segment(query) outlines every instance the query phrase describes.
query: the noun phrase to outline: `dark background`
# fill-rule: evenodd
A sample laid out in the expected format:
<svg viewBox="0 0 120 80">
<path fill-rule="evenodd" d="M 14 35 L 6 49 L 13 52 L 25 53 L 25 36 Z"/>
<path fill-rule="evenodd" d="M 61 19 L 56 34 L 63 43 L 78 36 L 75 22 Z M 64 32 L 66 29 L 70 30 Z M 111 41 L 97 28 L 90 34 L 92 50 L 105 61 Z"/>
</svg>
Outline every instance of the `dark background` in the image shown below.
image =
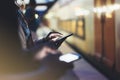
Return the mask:
<svg viewBox="0 0 120 80">
<path fill-rule="evenodd" d="M 17 7 L 14 3 L 14 0 L 1 0 L 0 5 L 0 73 L 9 73 L 9 72 L 11 73 L 29 69 L 31 67 L 24 66 L 30 64 L 28 63 L 29 61 L 28 62 L 29 59 L 22 56 L 21 53 L 21 47 L 18 34 L 17 16 Z"/>
</svg>

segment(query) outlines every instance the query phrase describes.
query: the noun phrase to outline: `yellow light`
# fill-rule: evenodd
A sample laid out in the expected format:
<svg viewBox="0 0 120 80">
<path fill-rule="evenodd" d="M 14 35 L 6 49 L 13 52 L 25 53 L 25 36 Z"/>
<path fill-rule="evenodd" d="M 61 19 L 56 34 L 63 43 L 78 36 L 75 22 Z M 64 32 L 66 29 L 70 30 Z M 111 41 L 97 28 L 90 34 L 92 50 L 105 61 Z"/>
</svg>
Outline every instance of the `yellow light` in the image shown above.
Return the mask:
<svg viewBox="0 0 120 80">
<path fill-rule="evenodd" d="M 114 4 L 113 7 L 114 10 L 116 10 L 120 9 L 120 4 Z"/>
<path fill-rule="evenodd" d="M 112 14 L 110 13 L 106 13 L 106 17 L 108 18 L 112 18 Z"/>
<path fill-rule="evenodd" d="M 49 19 L 53 17 L 54 15 L 54 13 L 52 12 L 48 12 L 50 13 L 46 14 L 45 18 Z"/>
<path fill-rule="evenodd" d="M 89 15 L 90 12 L 88 10 L 84 9 L 76 8 L 75 11 L 75 15 L 77 16 L 84 15 L 82 16 Z"/>
</svg>

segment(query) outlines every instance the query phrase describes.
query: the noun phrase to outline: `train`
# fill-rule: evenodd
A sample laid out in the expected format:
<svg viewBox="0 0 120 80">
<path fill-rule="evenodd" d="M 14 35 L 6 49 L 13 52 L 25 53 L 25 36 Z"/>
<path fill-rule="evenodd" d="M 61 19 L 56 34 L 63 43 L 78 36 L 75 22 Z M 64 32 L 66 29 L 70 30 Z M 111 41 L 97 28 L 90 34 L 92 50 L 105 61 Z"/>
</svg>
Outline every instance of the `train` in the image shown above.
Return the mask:
<svg viewBox="0 0 120 80">
<path fill-rule="evenodd" d="M 70 0 L 62 1 L 64 0 L 60 0 L 55 3 L 55 4 L 47 13 L 45 16 L 49 21 L 50 23 L 50 28 L 51 28 L 64 34 L 66 34 L 73 33 L 74 35 L 65 41 L 77 50 L 82 53 L 82 55 L 86 58 L 94 65 L 100 65 L 96 67 L 98 67 L 105 68 L 100 71 L 108 70 L 107 72 L 112 74 L 113 76 L 115 71 L 117 73 L 119 74 L 120 72 L 120 31 L 119 33 L 120 27 L 120 17 L 119 19 L 120 13 L 120 1 L 118 0 Z"/>
</svg>

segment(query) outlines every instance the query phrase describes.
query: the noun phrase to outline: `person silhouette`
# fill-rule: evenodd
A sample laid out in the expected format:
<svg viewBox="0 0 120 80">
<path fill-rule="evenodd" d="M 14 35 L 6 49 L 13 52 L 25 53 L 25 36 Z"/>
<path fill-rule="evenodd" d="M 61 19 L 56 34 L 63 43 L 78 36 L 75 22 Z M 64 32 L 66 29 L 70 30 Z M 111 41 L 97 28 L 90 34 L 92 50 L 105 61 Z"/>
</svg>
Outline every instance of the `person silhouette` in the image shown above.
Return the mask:
<svg viewBox="0 0 120 80">
<path fill-rule="evenodd" d="M 16 11 L 17 9 L 14 3 L 14 0 L 2 0 L 2 3 L 0 3 L 0 10 L 2 10 L 2 12 L 0 14 L 0 39 L 1 37 L 0 42 L 0 80 L 50 80 L 51 77 L 51 80 L 57 80 L 60 76 L 64 74 L 65 71 L 69 68 L 71 68 L 71 64 L 68 64 L 64 62 L 59 61 L 58 58 L 61 54 L 62 53 L 57 52 L 57 54 L 50 54 L 53 52 L 49 51 L 46 51 L 50 53 L 49 54 L 43 58 L 40 62 L 36 62 L 34 59 L 34 55 L 30 54 L 22 54 L 20 42 L 19 37 L 17 33 L 18 29 L 17 26 L 18 26 L 17 22 Z M 40 64 L 41 61 L 41 66 Z M 8 13 L 9 11 L 9 15 Z"/>
</svg>

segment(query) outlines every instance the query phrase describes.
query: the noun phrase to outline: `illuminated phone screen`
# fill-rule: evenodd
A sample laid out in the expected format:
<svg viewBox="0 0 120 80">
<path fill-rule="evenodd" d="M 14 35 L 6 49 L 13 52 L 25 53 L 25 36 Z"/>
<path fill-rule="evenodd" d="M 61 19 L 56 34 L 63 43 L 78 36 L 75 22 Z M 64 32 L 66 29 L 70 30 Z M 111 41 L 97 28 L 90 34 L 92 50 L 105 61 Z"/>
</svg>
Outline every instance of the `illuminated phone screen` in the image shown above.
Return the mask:
<svg viewBox="0 0 120 80">
<path fill-rule="evenodd" d="M 60 62 L 61 61 L 65 61 L 63 62 L 69 63 L 77 60 L 80 59 L 81 56 L 80 55 L 75 53 L 76 54 L 72 53 L 67 53 L 69 54 L 65 54 L 59 57 Z"/>
</svg>

